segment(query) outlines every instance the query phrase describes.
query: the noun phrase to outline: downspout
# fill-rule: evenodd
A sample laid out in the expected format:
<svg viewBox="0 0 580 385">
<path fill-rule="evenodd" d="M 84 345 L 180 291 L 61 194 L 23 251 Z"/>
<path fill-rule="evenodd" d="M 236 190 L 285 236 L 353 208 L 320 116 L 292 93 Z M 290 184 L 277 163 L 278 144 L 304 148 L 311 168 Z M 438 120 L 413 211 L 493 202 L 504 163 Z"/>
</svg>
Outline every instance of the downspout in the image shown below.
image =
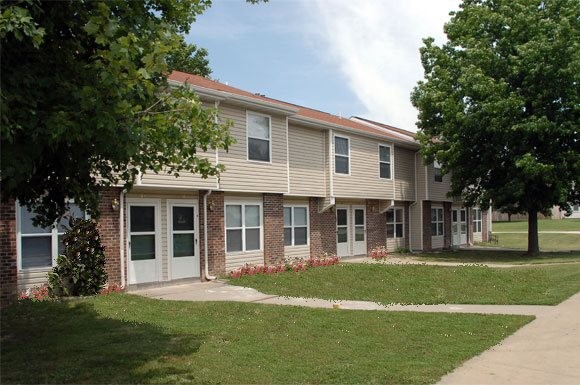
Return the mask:
<svg viewBox="0 0 580 385">
<path fill-rule="evenodd" d="M 120 240 L 120 256 L 121 278 L 121 287 L 125 288 L 126 284 L 125 269 L 125 247 L 126 243 L 124 237 L 124 233 L 125 228 L 124 221 L 124 189 L 120 193 L 120 200 L 119 198 L 120 206 L 119 212 L 120 220 L 119 226 Z"/>
<path fill-rule="evenodd" d="M 214 281 L 217 277 L 209 275 L 208 254 L 208 241 L 207 210 L 207 197 L 212 194 L 212 190 L 209 190 L 204 196 L 203 200 L 204 212 L 204 260 L 205 274 L 206 280 Z"/>
</svg>

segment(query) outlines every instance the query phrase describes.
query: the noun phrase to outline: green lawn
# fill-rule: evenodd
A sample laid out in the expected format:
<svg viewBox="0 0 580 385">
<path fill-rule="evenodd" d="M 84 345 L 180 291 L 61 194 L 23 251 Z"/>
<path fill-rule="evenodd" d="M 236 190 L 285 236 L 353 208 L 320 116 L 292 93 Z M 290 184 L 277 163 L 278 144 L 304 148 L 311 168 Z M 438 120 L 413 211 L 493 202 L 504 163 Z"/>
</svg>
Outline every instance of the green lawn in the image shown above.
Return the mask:
<svg viewBox="0 0 580 385">
<path fill-rule="evenodd" d="M 563 251 L 580 250 L 580 234 L 555 234 L 539 233 L 539 242 L 540 250 L 545 251 Z M 523 250 L 527 249 L 528 236 L 527 233 L 503 233 L 494 235 L 498 238 L 498 244 L 491 244 L 493 246 L 510 248 Z"/>
<path fill-rule="evenodd" d="M 433 383 L 466 360 L 496 344 L 532 319 L 527 316 L 515 316 L 331 310 L 241 303 L 195 303 L 153 300 L 125 294 L 113 295 L 61 303 L 20 303 L 2 311 L 1 334 L 1 383 L 52 383 L 239 384 L 355 384 L 426 384 Z"/>
<path fill-rule="evenodd" d="M 539 231 L 580 231 L 580 219 L 565 219 L 561 220 L 539 219 L 538 224 Z M 493 222 L 492 226 L 493 232 L 527 231 L 528 227 L 527 221 L 514 221 L 510 222 Z"/>
<path fill-rule="evenodd" d="M 396 255 L 401 258 L 409 257 L 416 260 L 470 263 L 494 263 L 517 264 L 540 264 L 563 263 L 580 263 L 580 251 L 566 252 L 542 252 L 540 255 L 533 257 L 526 256 L 524 251 L 515 251 L 495 250 L 492 248 L 487 250 L 475 249 L 470 249 L 452 250 L 440 252 Z"/>
<path fill-rule="evenodd" d="M 363 264 L 344 263 L 330 267 L 310 269 L 299 273 L 288 273 L 269 276 L 264 275 L 248 276 L 230 280 L 232 284 L 256 288 L 263 293 L 297 297 L 318 298 L 333 300 L 366 300 L 385 304 L 394 303 L 433 304 L 443 303 L 484 304 L 537 304 L 550 305 L 558 303 L 580 290 L 580 264 L 506 268 L 492 268 L 481 266 L 448 267 L 444 266 Z"/>
</svg>

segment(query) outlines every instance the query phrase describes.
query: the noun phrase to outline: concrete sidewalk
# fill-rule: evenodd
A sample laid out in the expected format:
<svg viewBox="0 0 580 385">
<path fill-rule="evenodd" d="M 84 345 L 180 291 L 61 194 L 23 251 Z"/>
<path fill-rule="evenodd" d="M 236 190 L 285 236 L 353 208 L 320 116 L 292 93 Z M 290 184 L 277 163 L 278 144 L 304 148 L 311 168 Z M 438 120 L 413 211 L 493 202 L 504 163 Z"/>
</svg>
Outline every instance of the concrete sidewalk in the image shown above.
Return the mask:
<svg viewBox="0 0 580 385">
<path fill-rule="evenodd" d="M 469 360 L 452 372 L 441 379 L 441 385 L 460 384 L 465 385 L 478 384 L 580 384 L 580 292 L 557 306 L 509 305 L 475 305 L 453 304 L 431 305 L 386 305 L 365 301 L 333 301 L 311 298 L 283 297 L 261 293 L 254 289 L 230 285 L 219 281 L 202 283 L 200 282 L 136 290 L 130 293 L 158 299 L 188 301 L 232 301 L 282 305 L 351 310 L 404 311 L 429 312 L 535 315 L 535 320 L 504 340 L 500 344 Z"/>
<path fill-rule="evenodd" d="M 443 377 L 438 384 L 444 385 L 459 384 L 463 385 L 478 384 L 548 384 L 552 385 L 561 384 L 571 385 L 580 383 L 580 292 L 555 307 L 553 311 L 537 314 L 537 318 L 497 345 L 479 355 L 469 360 L 449 374 Z"/>
</svg>

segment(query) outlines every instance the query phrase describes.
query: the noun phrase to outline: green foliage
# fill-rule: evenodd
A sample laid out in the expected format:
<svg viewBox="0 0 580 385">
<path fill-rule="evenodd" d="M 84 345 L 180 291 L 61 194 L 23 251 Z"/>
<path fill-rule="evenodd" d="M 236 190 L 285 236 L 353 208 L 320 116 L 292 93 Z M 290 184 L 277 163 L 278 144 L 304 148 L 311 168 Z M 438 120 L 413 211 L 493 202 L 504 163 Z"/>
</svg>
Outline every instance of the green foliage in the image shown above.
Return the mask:
<svg viewBox="0 0 580 385">
<path fill-rule="evenodd" d="M 1 74 L 1 126 L 2 154 L 1 194 L 3 199 L 16 198 L 23 204 L 39 213 L 40 224 L 49 225 L 65 211 L 66 198 L 72 198 L 95 218 L 98 214 L 98 187 L 121 184 L 129 190 L 139 172 L 163 172 L 177 176 L 184 171 L 198 173 L 205 177 L 219 174 L 224 168 L 198 156 L 198 151 L 219 148 L 226 149 L 234 142 L 229 133 L 229 123 L 218 123 L 214 110 L 204 110 L 195 94 L 187 88 L 167 88 L 168 60 L 185 55 L 182 34 L 187 33 L 192 23 L 211 4 L 210 0 L 76 1 L 43 2 L 31 0 L 23 2 L 0 2 Z M 198 61 L 203 67 L 200 71 L 208 71 L 206 62 Z M 198 50 L 198 59 L 204 58 L 203 52 Z"/>
<path fill-rule="evenodd" d="M 169 69 L 207 77 L 211 74 L 211 70 L 209 66 L 209 62 L 207 58 L 208 53 L 205 48 L 199 48 L 194 44 L 188 44 L 182 37 L 180 43 L 180 48 L 170 55 L 167 60 Z"/>
<path fill-rule="evenodd" d="M 452 172 L 452 194 L 463 198 L 467 205 L 479 204 L 486 209 L 491 199 L 496 207 L 513 206 L 524 212 L 537 212 L 556 204 L 569 209 L 569 202 L 580 202 L 580 146 L 578 126 L 580 106 L 578 87 L 580 79 L 580 9 L 576 0 L 464 0 L 460 8 L 445 26 L 448 42 L 438 47 L 431 38 L 425 39 L 420 53 L 426 77 L 413 91 L 411 99 L 419 111 L 419 136 L 426 161 L 439 160 L 445 172 Z"/>
<path fill-rule="evenodd" d="M 105 270 L 105 257 L 104 250 L 95 221 L 91 220 L 75 219 L 72 226 L 63 237 L 63 243 L 65 247 L 65 254 L 57 256 L 57 264 L 49 275 L 49 289 L 52 295 L 59 296 L 77 296 L 98 294 L 107 281 L 107 274 Z"/>
</svg>

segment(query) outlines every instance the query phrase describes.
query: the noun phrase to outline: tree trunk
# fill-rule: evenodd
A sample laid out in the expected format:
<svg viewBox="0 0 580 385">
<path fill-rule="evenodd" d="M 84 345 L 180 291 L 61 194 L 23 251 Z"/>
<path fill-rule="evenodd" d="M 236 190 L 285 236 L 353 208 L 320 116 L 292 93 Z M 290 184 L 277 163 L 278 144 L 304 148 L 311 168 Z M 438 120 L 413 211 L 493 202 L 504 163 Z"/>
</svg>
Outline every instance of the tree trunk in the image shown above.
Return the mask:
<svg viewBox="0 0 580 385">
<path fill-rule="evenodd" d="M 510 213 L 508 213 L 508 222 L 511 222 L 511 218 L 512 214 Z"/>
<path fill-rule="evenodd" d="M 528 246 L 527 255 L 534 256 L 539 254 L 539 248 L 538 225 L 538 211 L 535 209 L 529 209 L 528 212 Z"/>
</svg>

